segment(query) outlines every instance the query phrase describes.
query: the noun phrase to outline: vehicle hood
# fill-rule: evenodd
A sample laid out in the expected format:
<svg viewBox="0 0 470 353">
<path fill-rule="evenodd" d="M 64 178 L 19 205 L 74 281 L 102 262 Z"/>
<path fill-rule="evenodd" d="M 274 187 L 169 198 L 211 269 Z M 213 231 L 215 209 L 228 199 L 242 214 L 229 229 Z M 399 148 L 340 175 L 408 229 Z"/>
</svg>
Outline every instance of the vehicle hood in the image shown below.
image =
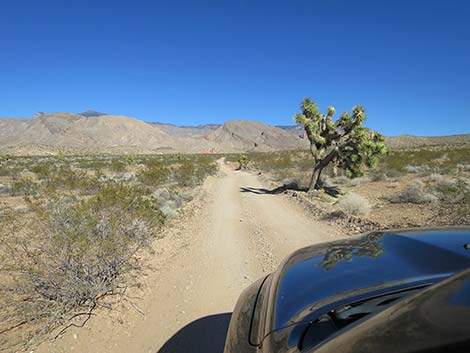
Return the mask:
<svg viewBox="0 0 470 353">
<path fill-rule="evenodd" d="M 470 252 L 464 245 L 470 243 L 470 229 L 451 228 L 420 231 L 392 232 L 372 233 L 362 237 L 304 248 L 289 256 L 275 273 L 272 284 L 273 306 L 270 316 L 270 331 L 284 328 L 312 317 L 317 310 L 319 315 L 328 310 L 329 303 L 337 303 L 347 298 L 359 297 L 365 293 L 379 292 L 391 288 L 395 290 L 401 287 L 430 283 L 434 283 L 470 266 Z"/>
</svg>

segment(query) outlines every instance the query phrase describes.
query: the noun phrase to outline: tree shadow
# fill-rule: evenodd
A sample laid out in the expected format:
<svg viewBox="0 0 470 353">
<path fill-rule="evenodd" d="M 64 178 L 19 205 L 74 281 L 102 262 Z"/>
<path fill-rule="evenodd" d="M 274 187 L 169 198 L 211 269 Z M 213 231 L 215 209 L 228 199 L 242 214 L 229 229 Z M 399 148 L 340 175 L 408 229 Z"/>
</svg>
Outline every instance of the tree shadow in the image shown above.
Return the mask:
<svg viewBox="0 0 470 353">
<path fill-rule="evenodd" d="M 181 329 L 166 342 L 157 353 L 223 353 L 226 336 L 231 316 L 231 313 L 225 313 L 208 316 L 198 319 L 190 323 Z"/>
<path fill-rule="evenodd" d="M 337 186 L 329 186 L 324 185 L 326 186 L 322 186 L 322 190 L 329 195 L 333 197 L 337 197 L 342 194 L 341 193 L 341 192 Z"/>
<path fill-rule="evenodd" d="M 245 192 L 257 194 L 280 194 L 288 190 L 307 192 L 308 190 L 307 188 L 303 188 L 301 187 L 296 183 L 289 183 L 270 190 L 265 188 L 243 187 L 239 188 L 241 192 Z"/>
<path fill-rule="evenodd" d="M 240 187 L 240 192 L 244 192 L 258 194 L 268 194 L 272 195 L 284 193 L 284 192 L 289 190 L 307 193 L 309 191 L 307 187 L 302 187 L 295 183 L 288 183 L 290 184 L 285 184 L 276 188 L 272 189 L 261 188 L 247 187 Z M 321 190 L 327 194 L 333 197 L 337 197 L 342 194 L 337 186 L 321 185 Z"/>
</svg>

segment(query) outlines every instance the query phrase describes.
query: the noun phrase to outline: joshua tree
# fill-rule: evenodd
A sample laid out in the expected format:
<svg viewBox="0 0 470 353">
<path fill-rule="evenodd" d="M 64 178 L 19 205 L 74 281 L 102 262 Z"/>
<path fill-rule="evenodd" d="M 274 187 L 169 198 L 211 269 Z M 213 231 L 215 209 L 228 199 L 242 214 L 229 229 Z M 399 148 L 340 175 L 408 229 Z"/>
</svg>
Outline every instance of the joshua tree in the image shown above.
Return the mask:
<svg viewBox="0 0 470 353">
<path fill-rule="evenodd" d="M 322 171 L 327 165 L 332 164 L 343 169 L 348 177 L 355 177 L 363 175 L 365 167 L 373 167 L 376 163 L 379 156 L 385 153 L 386 149 L 382 135 L 362 126 L 362 122 L 366 119 L 365 110 L 362 106 L 358 105 L 352 109 L 352 114 L 345 112 L 335 121 L 331 120 L 335 113 L 335 107 L 329 106 L 327 114 L 320 113 L 317 104 L 306 97 L 301 104 L 302 112 L 295 115 L 294 120 L 305 128 L 306 135 L 310 143 L 310 150 L 314 160 L 314 167 L 308 190 L 321 188 L 319 182 Z"/>
<path fill-rule="evenodd" d="M 249 161 L 248 158 L 248 156 L 244 154 L 241 154 L 238 159 L 239 166 L 237 170 L 246 169 Z"/>
</svg>

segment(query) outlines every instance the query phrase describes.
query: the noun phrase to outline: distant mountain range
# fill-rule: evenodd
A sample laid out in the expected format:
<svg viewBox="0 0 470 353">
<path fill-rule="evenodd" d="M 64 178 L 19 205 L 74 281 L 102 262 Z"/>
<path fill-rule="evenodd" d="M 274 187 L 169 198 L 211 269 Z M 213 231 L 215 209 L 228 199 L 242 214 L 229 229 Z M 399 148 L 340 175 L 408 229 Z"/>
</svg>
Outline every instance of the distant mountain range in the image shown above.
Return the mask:
<svg viewBox="0 0 470 353">
<path fill-rule="evenodd" d="M 148 123 L 138 119 L 124 116 L 116 116 L 89 110 L 82 113 L 38 113 L 32 118 L 0 118 L 0 153 L 18 155 L 71 154 L 88 154 L 107 153 L 114 154 L 181 153 L 262 152 L 308 148 L 308 143 L 304 136 L 302 126 L 272 126 L 255 121 L 240 120 L 230 121 L 223 124 L 210 124 L 194 126 L 180 126 L 162 123 Z M 455 135 L 453 136 L 425 137 L 408 136 L 386 137 L 386 143 L 393 148 L 409 148 L 422 146 L 466 144 L 470 143 L 470 135 Z"/>
<path fill-rule="evenodd" d="M 149 123 L 130 117 L 109 115 L 92 111 L 88 111 L 80 114 L 62 112 L 56 113 L 38 113 L 32 118 L 0 118 L 0 153 L 19 155 L 67 154 L 126 153 L 210 153 L 256 151 L 271 151 L 285 149 L 297 149 L 306 147 L 306 141 L 282 129 L 253 121 L 231 121 L 222 125 L 212 124 L 190 127 L 183 127 L 170 124 Z"/>
</svg>

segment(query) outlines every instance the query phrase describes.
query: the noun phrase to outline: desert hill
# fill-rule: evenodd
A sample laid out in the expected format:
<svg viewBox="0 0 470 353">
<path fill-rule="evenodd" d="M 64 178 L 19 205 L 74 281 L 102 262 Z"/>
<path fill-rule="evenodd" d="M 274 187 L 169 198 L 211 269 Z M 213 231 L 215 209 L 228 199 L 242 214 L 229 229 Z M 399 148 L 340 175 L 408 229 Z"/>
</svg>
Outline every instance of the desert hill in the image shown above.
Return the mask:
<svg viewBox="0 0 470 353">
<path fill-rule="evenodd" d="M 407 135 L 389 136 L 385 136 L 385 144 L 392 149 L 408 149 L 429 146 L 429 147 L 433 146 L 460 145 L 466 145 L 470 144 L 470 134 L 457 134 L 459 135 L 436 136 L 421 136 Z M 297 136 L 304 136 L 304 132 L 303 127 L 296 125 L 278 126 L 277 127 Z"/>
<path fill-rule="evenodd" d="M 44 114 L 37 114 L 31 119 L 0 119 L 0 149 L 7 153 L 18 154 L 71 153 L 148 153 L 165 151 L 169 152 L 173 151 L 174 146 L 184 146 L 184 143 L 177 143 L 175 139 L 159 129 L 135 118 L 108 115 L 98 116 L 85 116 L 69 113 L 54 113 Z"/>
<path fill-rule="evenodd" d="M 86 111 L 78 114 L 64 112 L 52 113 L 38 113 L 32 118 L 0 118 L 0 153 L 19 155 L 35 155 L 63 153 L 68 154 L 89 154 L 108 153 L 112 154 L 181 153 L 262 152 L 309 148 L 300 126 L 272 126 L 255 121 L 243 120 L 229 121 L 223 124 L 210 124 L 194 126 L 182 126 L 160 123 L 148 123 L 132 117 L 110 115 L 94 111 Z M 470 134 L 463 135 L 424 137 L 406 135 L 386 138 L 386 144 L 392 148 L 414 148 L 424 146 L 457 145 L 470 144 Z"/>
<path fill-rule="evenodd" d="M 216 143 L 222 150 L 227 152 L 246 151 L 263 151 L 282 150 L 306 148 L 306 141 L 294 135 L 279 128 L 261 123 L 256 121 L 240 120 L 225 122 L 221 127 L 207 135 L 206 139 Z"/>
<path fill-rule="evenodd" d="M 211 132 L 217 129 L 222 125 L 218 124 L 208 124 L 193 126 L 180 126 L 168 123 L 150 122 L 149 124 L 157 126 L 161 130 L 172 136 L 183 137 L 193 137 L 198 138 L 207 136 Z"/>
<path fill-rule="evenodd" d="M 149 123 L 130 117 L 109 115 L 92 111 L 77 114 L 63 112 L 53 113 L 38 113 L 31 119 L 9 118 L 0 119 L 0 153 L 19 155 L 35 155 L 63 153 L 68 154 L 125 153 L 204 153 L 223 152 L 268 151 L 301 148 L 303 144 L 301 139 L 278 128 L 260 123 L 248 121 L 236 121 L 228 122 L 223 125 L 211 124 L 192 127 L 182 127 L 170 124 Z"/>
<path fill-rule="evenodd" d="M 405 149 L 421 147 L 428 146 L 435 146 L 458 145 L 466 145 L 470 144 L 470 134 L 458 134 L 460 135 L 436 136 L 422 136 L 402 135 L 390 137 L 385 137 L 385 142 L 387 146 L 393 149 Z"/>
</svg>

